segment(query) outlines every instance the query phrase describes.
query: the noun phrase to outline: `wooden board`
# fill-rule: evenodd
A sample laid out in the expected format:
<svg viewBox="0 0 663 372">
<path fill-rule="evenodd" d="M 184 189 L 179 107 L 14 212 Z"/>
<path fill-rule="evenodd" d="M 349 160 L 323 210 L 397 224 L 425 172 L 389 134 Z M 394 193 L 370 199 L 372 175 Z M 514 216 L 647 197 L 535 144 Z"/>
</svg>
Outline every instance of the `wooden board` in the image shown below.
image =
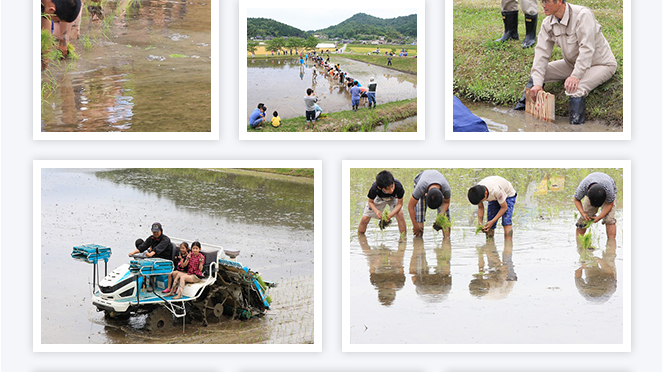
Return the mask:
<svg viewBox="0 0 663 372">
<path fill-rule="evenodd" d="M 547 121 L 555 121 L 555 96 L 542 90 L 538 92 L 536 101 L 533 101 L 530 96 L 530 89 L 526 89 L 526 106 L 525 111 L 539 119 Z"/>
</svg>

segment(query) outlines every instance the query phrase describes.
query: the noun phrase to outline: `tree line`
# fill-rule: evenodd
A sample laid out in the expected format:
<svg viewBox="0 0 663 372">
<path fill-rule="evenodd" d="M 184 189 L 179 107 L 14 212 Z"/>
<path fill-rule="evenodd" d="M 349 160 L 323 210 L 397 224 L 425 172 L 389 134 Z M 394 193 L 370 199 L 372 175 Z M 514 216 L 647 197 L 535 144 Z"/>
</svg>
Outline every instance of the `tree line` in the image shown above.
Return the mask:
<svg viewBox="0 0 663 372">
<path fill-rule="evenodd" d="M 313 36 L 310 36 L 305 39 L 297 37 L 289 37 L 287 40 L 283 37 L 276 37 L 269 41 L 267 41 L 265 46 L 267 51 L 276 53 L 276 52 L 289 49 L 294 49 L 297 53 L 300 50 L 315 50 L 318 43 L 319 43 L 319 39 Z M 247 51 L 253 54 L 256 52 L 259 42 L 255 41 L 247 41 Z"/>
<path fill-rule="evenodd" d="M 261 18 L 247 18 L 247 38 L 250 38 L 259 36 L 264 38 L 269 36 L 276 37 L 288 37 L 293 36 L 302 38 L 306 38 L 309 34 L 302 30 L 277 21 L 271 19 Z"/>
</svg>

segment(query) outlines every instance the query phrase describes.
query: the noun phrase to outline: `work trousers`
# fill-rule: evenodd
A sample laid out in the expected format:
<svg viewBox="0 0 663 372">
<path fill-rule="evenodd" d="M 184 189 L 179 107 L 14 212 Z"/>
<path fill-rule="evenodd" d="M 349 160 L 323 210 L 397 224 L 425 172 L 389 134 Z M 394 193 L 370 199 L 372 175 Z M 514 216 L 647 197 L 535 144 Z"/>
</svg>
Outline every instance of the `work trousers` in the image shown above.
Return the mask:
<svg viewBox="0 0 663 372">
<path fill-rule="evenodd" d="M 586 96 L 594 89 L 611 78 L 616 71 L 617 65 L 595 65 L 590 68 L 580 80 L 576 91 L 572 93 L 566 92 L 566 95 L 570 97 L 581 97 Z M 574 66 L 568 63 L 564 60 L 558 60 L 549 63 L 546 70 L 544 82 L 548 82 L 565 81 L 573 72 Z"/>
<path fill-rule="evenodd" d="M 520 0 L 521 8 L 524 14 L 529 15 L 534 15 L 538 14 L 538 5 L 536 0 Z M 501 0 L 501 11 L 505 12 L 512 11 L 518 11 L 518 0 Z"/>
</svg>

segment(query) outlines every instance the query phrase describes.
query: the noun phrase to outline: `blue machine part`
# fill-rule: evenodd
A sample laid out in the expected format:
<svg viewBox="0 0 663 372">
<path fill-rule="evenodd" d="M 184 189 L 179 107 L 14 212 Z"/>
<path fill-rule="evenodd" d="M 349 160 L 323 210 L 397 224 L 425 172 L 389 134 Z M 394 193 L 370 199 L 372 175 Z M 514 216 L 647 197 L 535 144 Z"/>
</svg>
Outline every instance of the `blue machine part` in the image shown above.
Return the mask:
<svg viewBox="0 0 663 372">
<path fill-rule="evenodd" d="M 147 259 L 133 260 L 130 263 L 130 271 L 133 273 L 138 273 L 149 276 L 154 275 L 162 275 L 172 273 L 173 269 L 173 262 L 169 260 L 158 258 L 145 258 Z"/>
<path fill-rule="evenodd" d="M 85 245 L 73 247 L 71 255 L 74 259 L 82 260 L 88 263 L 96 264 L 99 260 L 103 260 L 107 263 L 112 253 L 111 248 L 99 245 L 93 244 L 85 244 Z"/>
<path fill-rule="evenodd" d="M 262 287 L 258 281 L 258 280 L 254 278 L 253 281 L 254 284 L 259 294 L 264 306 L 267 308 L 269 308 L 270 304 L 269 303 L 267 300 Z"/>
<path fill-rule="evenodd" d="M 240 263 L 223 259 L 219 259 L 218 261 L 220 265 L 226 266 L 230 266 L 245 270 L 245 271 L 249 269 L 246 268 L 242 266 Z"/>
</svg>

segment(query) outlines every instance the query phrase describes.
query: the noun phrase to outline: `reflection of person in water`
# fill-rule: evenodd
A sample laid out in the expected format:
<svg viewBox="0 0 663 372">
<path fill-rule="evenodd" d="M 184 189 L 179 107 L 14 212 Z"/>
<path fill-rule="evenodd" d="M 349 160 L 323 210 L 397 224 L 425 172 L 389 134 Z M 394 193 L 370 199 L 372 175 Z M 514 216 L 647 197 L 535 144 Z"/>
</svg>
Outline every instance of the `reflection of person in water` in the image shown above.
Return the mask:
<svg viewBox="0 0 663 372">
<path fill-rule="evenodd" d="M 479 273 L 474 275 L 474 279 L 470 280 L 469 289 L 470 293 L 474 296 L 487 299 L 505 299 L 511 291 L 517 278 L 512 259 L 513 243 L 513 239 L 505 239 L 502 259 L 500 259 L 494 239 L 487 239 L 486 244 L 478 249 L 478 265 Z"/>
<path fill-rule="evenodd" d="M 426 301 L 433 302 L 440 302 L 446 298 L 450 291 L 452 286 L 452 281 L 450 269 L 451 250 L 450 237 L 445 237 L 440 247 L 435 248 L 436 260 L 436 264 L 433 268 L 428 266 L 423 238 L 419 236 L 413 239 L 413 251 L 410 263 L 409 271 L 412 276 L 412 281 L 415 286 L 417 294 L 423 297 Z"/>
<path fill-rule="evenodd" d="M 396 292 L 404 287 L 405 279 L 403 261 L 406 245 L 404 241 L 399 243 L 397 251 L 390 250 L 383 245 L 376 249 L 371 249 L 367 241 L 366 235 L 360 234 L 358 238 L 361 248 L 367 259 L 369 264 L 369 276 L 371 284 L 377 289 L 379 302 L 385 306 L 390 306 L 394 301 L 396 297 Z"/>
<path fill-rule="evenodd" d="M 604 303 L 609 300 L 616 290 L 617 286 L 617 279 L 615 262 L 616 254 L 616 239 L 608 239 L 605 250 L 601 258 L 597 257 L 585 250 L 579 250 L 581 266 L 574 271 L 575 283 L 579 293 L 587 300 L 591 302 Z"/>
</svg>

